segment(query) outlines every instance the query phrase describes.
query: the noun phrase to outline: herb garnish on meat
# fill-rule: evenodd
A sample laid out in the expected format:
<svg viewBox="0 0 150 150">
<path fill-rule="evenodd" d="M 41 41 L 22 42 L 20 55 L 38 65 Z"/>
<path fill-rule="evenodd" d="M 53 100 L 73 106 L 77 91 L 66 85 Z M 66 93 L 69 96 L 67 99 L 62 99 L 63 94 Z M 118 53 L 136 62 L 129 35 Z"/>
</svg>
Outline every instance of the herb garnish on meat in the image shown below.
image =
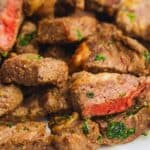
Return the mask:
<svg viewBox="0 0 150 150">
<path fill-rule="evenodd" d="M 87 120 L 85 119 L 82 126 L 82 130 L 85 135 L 89 134 L 89 126 Z"/>
<path fill-rule="evenodd" d="M 8 52 L 4 52 L 0 55 L 2 55 L 2 57 L 6 58 L 8 56 Z"/>
<path fill-rule="evenodd" d="M 86 95 L 88 98 L 93 98 L 94 97 L 94 93 L 92 92 L 87 92 Z"/>
<path fill-rule="evenodd" d="M 131 135 L 135 133 L 135 128 L 127 128 L 123 122 L 110 122 L 108 125 L 106 132 L 106 136 L 110 139 L 114 139 L 115 138 L 119 139 L 123 139 L 127 138 Z"/>
<path fill-rule="evenodd" d="M 136 16 L 134 12 L 128 12 L 127 17 L 128 15 L 128 17 L 131 22 L 134 22 L 136 18 Z"/>
<path fill-rule="evenodd" d="M 79 41 L 81 41 L 83 38 L 83 36 L 81 32 L 79 31 L 81 30 L 77 30 L 77 36 Z"/>
<path fill-rule="evenodd" d="M 95 61 L 105 61 L 106 59 L 106 57 L 100 54 L 99 54 L 95 56 Z"/>
<path fill-rule="evenodd" d="M 24 36 L 19 38 L 19 44 L 20 46 L 24 46 L 28 45 L 31 41 L 32 40 L 35 38 L 36 34 L 36 32 L 33 32 L 29 34 L 25 34 Z"/>
<path fill-rule="evenodd" d="M 150 52 L 145 52 L 144 55 L 146 61 L 150 62 Z"/>
</svg>

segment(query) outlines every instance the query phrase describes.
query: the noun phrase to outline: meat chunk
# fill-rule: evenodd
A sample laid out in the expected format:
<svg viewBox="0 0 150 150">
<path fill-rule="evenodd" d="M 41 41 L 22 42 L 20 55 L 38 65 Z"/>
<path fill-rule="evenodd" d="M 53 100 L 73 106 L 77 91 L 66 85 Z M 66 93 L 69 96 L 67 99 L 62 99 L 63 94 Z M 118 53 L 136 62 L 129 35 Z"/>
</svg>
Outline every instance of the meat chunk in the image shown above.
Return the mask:
<svg viewBox="0 0 150 150">
<path fill-rule="evenodd" d="M 28 122 L 24 123 L 19 123 L 13 126 L 1 125 L 0 128 L 0 137 L 1 135 L 0 144 L 0 148 L 2 149 L 6 149 L 8 148 L 12 150 L 19 149 L 37 150 L 44 150 L 47 146 L 47 150 L 49 145 L 50 145 L 50 133 L 47 127 L 46 123 L 40 122 Z"/>
<path fill-rule="evenodd" d="M 139 37 L 144 39 L 145 40 L 150 41 L 150 29 L 149 31 L 150 25 L 150 17 L 149 13 L 150 7 L 150 1 L 146 0 L 131 0 L 133 1 L 127 0 L 125 0 L 123 1 L 118 13 L 117 12 L 117 16 L 116 20 L 118 25 L 125 31 L 131 35 L 135 37 Z"/>
<path fill-rule="evenodd" d="M 37 28 L 35 24 L 31 22 L 25 22 L 22 27 L 20 32 L 19 37 L 17 40 L 16 50 L 17 54 L 28 53 L 38 53 L 38 43 L 36 39 L 36 36 Z"/>
<path fill-rule="evenodd" d="M 56 149 L 61 150 L 67 150 L 65 149 L 73 150 L 80 149 L 91 150 L 96 150 L 98 147 L 97 138 L 99 135 L 99 129 L 98 125 L 90 120 L 84 120 L 84 121 L 79 119 L 79 115 L 77 113 L 73 113 L 72 115 L 67 117 L 61 116 L 58 117 L 58 116 L 54 118 L 54 122 L 55 122 L 52 127 L 51 125 L 52 131 L 53 134 L 54 132 L 54 137 L 52 141 L 52 143 Z M 83 141 L 84 143 L 84 144 L 82 143 Z M 50 123 L 52 123 L 51 121 Z"/>
<path fill-rule="evenodd" d="M 21 0 L 1 0 L 0 5 L 0 34 L 0 46 L 1 52 L 8 51 L 12 48 L 16 40 L 17 35 L 20 25 L 22 21 L 22 5 L 23 1 Z"/>
<path fill-rule="evenodd" d="M 58 88 L 53 88 L 51 89 L 50 89 L 44 93 L 44 94 L 41 98 L 41 100 L 43 103 L 45 110 L 49 113 L 55 113 L 69 110 L 70 108 L 68 100 L 67 101 L 68 95 L 68 91 L 66 90 L 64 91 Z"/>
<path fill-rule="evenodd" d="M 13 111 L 14 109 L 20 105 L 23 99 L 23 95 L 21 91 L 17 86 L 11 85 L 4 85 L 0 84 L 0 116 L 3 116 L 4 114 L 8 114 L 8 113 Z"/>
<path fill-rule="evenodd" d="M 103 71 L 114 72 L 129 73 L 137 75 L 143 75 L 150 74 L 150 69 L 149 60 L 147 59 L 146 54 L 148 54 L 148 50 L 142 45 L 135 40 L 132 39 L 122 34 L 123 33 L 119 30 L 113 25 L 109 24 L 101 24 L 98 28 L 97 34 L 94 35 L 89 37 L 84 43 L 82 43 L 76 51 L 72 58 L 71 63 L 74 68 L 78 68 L 81 67 L 85 70 L 96 73 L 99 72 Z"/>
<path fill-rule="evenodd" d="M 39 41 L 42 43 L 47 43 L 51 44 L 58 43 L 69 43 L 79 41 L 87 37 L 96 31 L 96 26 L 97 22 L 96 19 L 90 16 L 77 16 L 75 17 L 69 17 L 59 18 L 52 20 L 45 19 L 40 22 L 39 24 L 38 33 Z"/>
<path fill-rule="evenodd" d="M 106 73 L 100 73 L 95 75 L 87 72 L 79 72 L 81 73 L 74 74 L 71 80 L 70 91 L 72 102 L 75 110 L 79 110 L 84 117 L 96 116 L 107 115 L 122 112 L 129 108 L 130 107 L 134 104 L 134 98 L 138 96 L 142 91 L 146 85 L 144 81 L 140 81 L 141 79 L 131 75 L 126 74 Z"/>
<path fill-rule="evenodd" d="M 68 78 L 68 67 L 66 63 L 60 60 L 58 60 L 51 58 L 42 58 L 41 56 L 34 54 L 28 54 L 30 53 L 26 54 L 18 55 L 18 56 L 7 59 L 3 64 L 1 69 L 1 73 L 2 81 L 5 83 L 10 83 L 15 82 L 15 83 L 27 86 L 33 86 L 47 84 L 53 84 L 59 86 L 65 82 Z"/>
<path fill-rule="evenodd" d="M 145 133 L 148 131 L 149 123 L 149 115 L 148 108 L 141 108 L 140 110 L 135 113 L 131 114 L 133 115 L 127 115 L 129 114 L 125 112 L 125 113 L 117 115 L 118 116 L 111 117 L 104 121 L 105 120 L 97 119 L 97 121 L 100 126 L 100 130 L 102 134 L 102 142 L 101 144 L 107 145 L 111 145 L 123 143 L 128 143 L 134 140 L 143 133 Z M 136 110 L 136 107 L 135 108 Z"/>
</svg>

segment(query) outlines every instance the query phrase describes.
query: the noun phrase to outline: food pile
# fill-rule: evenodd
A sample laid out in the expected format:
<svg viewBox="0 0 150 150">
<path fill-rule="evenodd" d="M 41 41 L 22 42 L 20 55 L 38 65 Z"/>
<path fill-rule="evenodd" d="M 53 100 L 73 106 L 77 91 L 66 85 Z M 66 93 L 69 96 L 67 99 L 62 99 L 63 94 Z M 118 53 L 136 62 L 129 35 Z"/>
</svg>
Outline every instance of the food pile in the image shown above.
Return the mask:
<svg viewBox="0 0 150 150">
<path fill-rule="evenodd" d="M 109 146 L 117 144 L 131 142 L 141 135 L 146 136 L 150 128 L 150 25 L 150 0 L 1 0 L 0 3 L 0 138 L 0 149 L 19 150 L 97 150 L 104 145 Z"/>
</svg>

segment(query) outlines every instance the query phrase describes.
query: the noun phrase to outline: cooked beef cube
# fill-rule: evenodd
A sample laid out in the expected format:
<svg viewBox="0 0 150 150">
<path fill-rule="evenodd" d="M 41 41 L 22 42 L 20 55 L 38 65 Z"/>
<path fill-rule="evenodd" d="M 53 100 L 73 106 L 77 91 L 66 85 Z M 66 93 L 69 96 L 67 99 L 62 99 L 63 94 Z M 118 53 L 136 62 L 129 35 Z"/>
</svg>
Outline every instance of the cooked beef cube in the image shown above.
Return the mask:
<svg viewBox="0 0 150 150">
<path fill-rule="evenodd" d="M 17 86 L 13 85 L 4 85 L 0 84 L 0 116 L 3 116 L 4 114 L 8 114 L 8 113 L 13 111 L 14 109 L 20 105 L 23 99 L 23 95 L 21 91 Z"/>
<path fill-rule="evenodd" d="M 130 115 L 129 116 L 126 112 L 122 114 L 108 118 L 105 120 L 97 119 L 97 123 L 98 122 L 100 126 L 100 130 L 102 133 L 102 137 L 101 144 L 107 145 L 111 145 L 130 142 L 134 140 L 143 133 L 143 134 L 147 132 L 149 127 L 149 115 L 148 108 L 141 108 L 137 113 Z"/>
<path fill-rule="evenodd" d="M 14 122 L 14 123 L 17 122 L 22 122 L 30 120 L 35 121 L 44 119 L 47 114 L 43 107 L 42 106 L 41 102 L 39 98 L 39 95 L 36 95 L 34 94 L 30 96 L 29 97 L 24 99 L 23 103 L 16 109 L 12 112 L 6 115 L 1 118 L 1 121 Z"/>
<path fill-rule="evenodd" d="M 107 115 L 122 112 L 129 108 L 130 107 L 134 104 L 134 98 L 138 96 L 146 86 L 144 79 L 138 78 L 134 76 L 126 74 L 109 73 L 105 73 L 93 74 L 86 72 L 79 72 L 81 73 L 74 74 L 71 80 L 70 91 L 72 101 L 74 109 L 80 111 L 82 115 L 82 116 L 86 117 L 95 116 Z"/>
<path fill-rule="evenodd" d="M 39 25 L 38 32 L 39 41 L 42 43 L 47 43 L 51 44 L 58 43 L 69 43 L 79 41 L 87 37 L 92 34 L 96 31 L 96 26 L 97 22 L 96 19 L 90 16 L 78 16 L 80 17 L 75 16 L 74 17 L 70 17 L 58 18 L 53 20 L 45 19 L 41 21 L 40 21 Z"/>
<path fill-rule="evenodd" d="M 26 15 L 31 16 L 34 14 L 35 14 L 41 17 L 54 17 L 55 9 L 55 5 L 57 1 L 58 0 L 24 0 L 24 8 Z"/>
<path fill-rule="evenodd" d="M 48 113 L 55 113 L 64 111 L 68 111 L 70 108 L 68 100 L 67 101 L 68 96 L 68 92 L 66 89 L 65 91 L 58 88 L 54 88 L 47 90 L 43 95 L 41 98 L 41 102 L 42 101 L 44 106 L 43 106 Z"/>
<path fill-rule="evenodd" d="M 128 0 L 124 0 L 122 3 L 118 13 L 117 14 L 117 18 L 116 20 L 118 25 L 125 31 L 131 35 L 135 37 L 139 37 L 144 39 L 145 40 L 150 41 L 150 29 L 149 31 L 150 25 L 150 17 L 149 13 L 150 7 L 150 1 L 148 0 L 134 0 L 130 1 Z"/>
<path fill-rule="evenodd" d="M 19 149 L 38 150 L 43 150 L 47 147 L 48 150 L 48 146 L 50 143 L 50 133 L 48 129 L 47 128 L 47 124 L 43 122 L 26 122 L 24 123 L 19 123 L 15 125 L 7 124 L 9 125 L 1 125 L 0 128 L 0 135 L 1 139 L 0 140 L 0 147 L 1 149 L 5 149 L 7 148 L 13 150 Z"/>
<path fill-rule="evenodd" d="M 13 46 L 16 40 L 17 35 L 20 25 L 22 21 L 22 6 L 23 0 L 1 0 L 0 5 L 0 47 L 1 53 L 9 51 Z"/>
<path fill-rule="evenodd" d="M 54 147 L 58 150 L 96 150 L 100 147 L 98 145 L 91 142 L 84 136 L 80 134 L 72 133 L 67 132 L 69 133 L 64 133 L 60 135 L 55 135 L 55 137 L 53 141 L 53 143 Z"/>
<path fill-rule="evenodd" d="M 103 10 L 107 12 L 109 15 L 113 15 L 118 9 L 120 5 L 121 1 L 122 0 L 86 0 L 85 2 L 85 6 L 87 10 L 90 10 L 98 12 L 102 12 Z"/>
<path fill-rule="evenodd" d="M 35 24 L 31 22 L 25 22 L 22 27 L 21 30 L 20 35 L 19 33 L 19 37 L 17 41 L 16 50 L 17 54 L 28 53 L 38 53 L 38 44 L 36 39 L 36 35 L 37 29 Z"/>
<path fill-rule="evenodd" d="M 56 116 L 54 119 L 54 123 L 51 127 L 52 131 L 53 134 L 54 132 L 54 138 L 52 141 L 53 144 L 54 142 L 54 147 L 57 149 L 68 149 L 75 150 L 79 148 L 80 149 L 85 148 L 83 149 L 88 150 L 92 148 L 94 149 L 98 148 L 97 137 L 98 139 L 99 133 L 99 129 L 98 124 L 88 119 L 86 120 L 81 120 L 79 119 L 79 115 L 76 113 L 74 113 L 70 116 Z M 86 144 L 84 146 L 82 143 L 78 143 L 80 139 L 82 141 Z M 70 137 L 70 141 L 68 141 L 68 137 Z M 64 145 L 65 141 L 68 144 Z M 74 148 L 73 146 L 74 143 Z M 52 123 L 51 121 L 50 123 Z"/>
<path fill-rule="evenodd" d="M 3 64 L 1 70 L 1 76 L 2 82 L 6 83 L 10 83 L 14 82 L 18 84 L 21 84 L 27 86 L 33 86 L 47 84 L 53 84 L 59 86 L 65 82 L 67 80 L 68 76 L 68 67 L 65 62 L 61 61 L 62 60 L 57 60 L 53 58 L 42 58 L 41 56 L 34 54 L 29 53 L 27 54 L 18 55 L 15 57 L 13 57 L 6 60 Z"/>
<path fill-rule="evenodd" d="M 98 32 L 94 35 L 89 37 L 84 43 L 82 43 L 76 51 L 72 58 L 72 65 L 76 68 L 82 66 L 83 69 L 95 73 L 103 71 L 114 72 L 129 73 L 137 75 L 143 75 L 150 74 L 150 67 L 147 57 L 146 59 L 146 55 L 148 52 L 145 47 L 136 41 L 122 34 L 123 33 L 114 26 L 115 25 L 107 24 L 101 24 L 98 28 Z"/>
</svg>

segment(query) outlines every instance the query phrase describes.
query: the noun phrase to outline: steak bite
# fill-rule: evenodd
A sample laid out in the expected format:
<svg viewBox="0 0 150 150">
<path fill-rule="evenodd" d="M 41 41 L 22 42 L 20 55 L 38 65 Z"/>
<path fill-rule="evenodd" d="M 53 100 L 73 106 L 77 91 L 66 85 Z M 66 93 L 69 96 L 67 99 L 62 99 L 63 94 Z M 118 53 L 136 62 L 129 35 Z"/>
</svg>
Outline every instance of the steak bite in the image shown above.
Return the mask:
<svg viewBox="0 0 150 150">
<path fill-rule="evenodd" d="M 7 149 L 7 148 L 12 150 L 19 149 L 37 150 L 42 150 L 46 149 L 46 146 L 48 149 L 48 145 L 50 148 L 50 131 L 48 131 L 47 126 L 47 124 L 43 122 L 27 122 L 23 123 L 19 123 L 15 125 L 10 126 L 6 125 L 1 125 L 0 128 L 0 138 L 1 136 L 0 143 L 0 148 L 3 149 Z"/>
<path fill-rule="evenodd" d="M 150 74 L 150 66 L 148 60 L 144 54 L 147 54 L 148 52 L 144 46 L 137 42 L 137 41 L 126 36 L 119 30 L 113 25 L 109 24 L 100 24 L 97 30 L 97 34 L 90 36 L 85 42 L 80 45 L 73 56 L 71 60 L 72 65 L 76 68 L 82 67 L 85 70 L 96 73 L 98 72 L 105 71 L 112 72 L 129 73 L 137 75 L 145 75 Z"/>
<path fill-rule="evenodd" d="M 1 53 L 5 51 L 9 51 L 13 46 L 16 40 L 17 35 L 20 25 L 22 21 L 22 6 L 23 0 L 1 0 L 0 3 L 0 47 Z"/>
<path fill-rule="evenodd" d="M 116 113 L 123 112 L 134 104 L 134 98 L 138 96 L 143 90 L 146 85 L 145 85 L 144 81 L 141 82 L 140 78 L 138 78 L 134 76 L 126 74 L 106 73 L 100 73 L 95 75 L 87 72 L 79 72 L 81 73 L 74 74 L 71 80 L 70 91 L 72 102 L 74 109 L 80 111 L 83 117 L 99 116 L 104 115 L 114 114 Z"/>
<path fill-rule="evenodd" d="M 45 19 L 39 22 L 38 33 L 39 41 L 42 43 L 47 43 L 51 44 L 60 43 L 69 43 L 79 41 L 87 37 L 92 34 L 96 31 L 96 26 L 97 22 L 96 19 L 90 16 L 73 16 L 75 17 L 70 17 L 58 18 L 53 20 Z"/>
<path fill-rule="evenodd" d="M 60 60 L 57 60 L 53 58 L 43 58 L 40 56 L 36 54 L 32 54 L 28 53 L 28 54 L 17 55 L 17 56 L 7 59 L 3 64 L 1 70 L 1 76 L 2 82 L 6 83 L 10 83 L 15 82 L 15 83 L 27 86 L 34 86 L 46 84 L 51 84 L 55 85 L 60 86 L 68 79 L 68 67 L 66 63 Z"/>
<path fill-rule="evenodd" d="M 8 114 L 8 113 L 13 111 L 14 109 L 20 105 L 23 99 L 23 95 L 21 91 L 17 86 L 11 85 L 4 85 L 0 84 L 0 117 L 4 115 L 4 114 Z"/>
<path fill-rule="evenodd" d="M 134 140 L 139 136 L 144 133 L 148 132 L 150 123 L 149 124 L 149 119 L 150 113 L 148 112 L 148 108 L 143 108 L 139 109 L 138 107 L 134 106 L 134 109 L 132 108 L 128 110 L 128 111 L 122 114 L 117 115 L 106 119 L 107 120 L 97 119 L 96 122 L 99 123 L 101 134 L 102 132 L 102 145 L 111 145 L 123 143 L 128 143 Z M 129 116 L 128 112 L 129 112 L 133 113 L 130 115 Z M 138 111 L 134 112 L 137 108 Z"/>
<path fill-rule="evenodd" d="M 131 35 L 135 37 L 139 37 L 144 39 L 145 40 L 150 41 L 150 29 L 149 31 L 150 25 L 150 17 L 149 13 L 150 7 L 150 1 L 148 0 L 131 0 L 133 1 L 127 0 L 123 0 L 120 8 L 117 14 L 117 16 L 116 20 L 118 25 L 125 31 Z"/>
</svg>

